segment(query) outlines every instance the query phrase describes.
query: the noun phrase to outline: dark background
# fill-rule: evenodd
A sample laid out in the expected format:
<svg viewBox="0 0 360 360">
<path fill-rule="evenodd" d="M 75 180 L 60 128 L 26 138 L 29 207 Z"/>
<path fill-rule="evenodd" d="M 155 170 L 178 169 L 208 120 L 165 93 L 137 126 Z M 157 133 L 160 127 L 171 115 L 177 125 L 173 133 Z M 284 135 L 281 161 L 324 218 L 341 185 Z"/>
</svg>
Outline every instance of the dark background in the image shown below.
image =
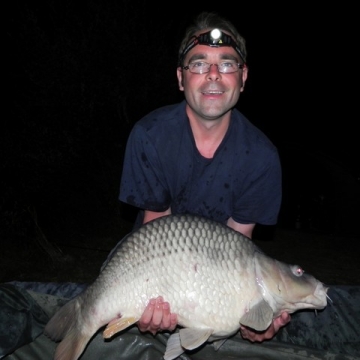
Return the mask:
<svg viewBox="0 0 360 360">
<path fill-rule="evenodd" d="M 316 8 L 301 2 L 288 5 L 251 5 L 247 3 L 219 3 L 213 8 L 206 1 L 202 7 L 197 3 L 175 3 L 167 5 L 150 1 L 64 1 L 14 1 L 5 10 L 5 45 L 2 51 L 5 101 L 0 134 L 0 236 L 2 240 L 27 239 L 40 233 L 52 242 L 55 238 L 69 239 L 75 234 L 82 234 L 85 243 L 88 234 L 104 236 L 109 232 L 121 234 L 124 222 L 133 220 L 133 212 L 117 202 L 123 154 L 128 134 L 133 124 L 154 108 L 183 100 L 183 96 L 177 86 L 176 72 L 177 50 L 186 26 L 200 10 L 214 10 L 230 19 L 247 40 L 249 77 L 238 107 L 253 123 L 266 133 L 279 149 L 284 172 L 284 196 L 278 227 L 358 237 L 359 229 L 360 182 L 358 115 L 355 104 L 358 87 L 356 57 L 358 40 L 355 36 L 355 9 L 342 4 L 333 8 L 326 6 Z"/>
</svg>

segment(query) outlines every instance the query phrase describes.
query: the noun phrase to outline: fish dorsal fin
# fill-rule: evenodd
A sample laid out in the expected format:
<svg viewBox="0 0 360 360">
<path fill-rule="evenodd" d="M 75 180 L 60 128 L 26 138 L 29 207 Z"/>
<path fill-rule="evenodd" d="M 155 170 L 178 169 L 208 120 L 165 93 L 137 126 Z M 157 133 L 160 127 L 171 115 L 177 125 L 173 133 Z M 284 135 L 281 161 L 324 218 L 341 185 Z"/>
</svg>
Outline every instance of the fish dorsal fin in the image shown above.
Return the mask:
<svg viewBox="0 0 360 360">
<path fill-rule="evenodd" d="M 241 324 L 252 328 L 258 331 L 262 331 L 268 328 L 272 321 L 273 317 L 273 311 L 269 304 L 264 300 L 263 300 L 254 306 L 247 312 L 241 317 L 240 322 Z"/>
<path fill-rule="evenodd" d="M 198 347 L 208 340 L 212 333 L 213 333 L 213 329 L 207 328 L 203 329 L 191 328 L 184 328 L 179 331 L 180 334 L 181 346 L 186 349 L 190 350 L 194 349 Z"/>
<path fill-rule="evenodd" d="M 178 332 L 173 334 L 168 338 L 166 349 L 164 356 L 164 360 L 171 360 L 176 358 L 181 355 L 184 351 L 184 348 L 181 346 L 180 335 Z"/>
<path fill-rule="evenodd" d="M 135 323 L 139 320 L 139 318 L 131 317 L 120 317 L 122 318 L 112 320 L 107 326 L 105 329 L 103 333 L 103 337 L 105 338 L 109 338 L 111 337 L 118 332 L 119 332 L 127 328 Z"/>
</svg>

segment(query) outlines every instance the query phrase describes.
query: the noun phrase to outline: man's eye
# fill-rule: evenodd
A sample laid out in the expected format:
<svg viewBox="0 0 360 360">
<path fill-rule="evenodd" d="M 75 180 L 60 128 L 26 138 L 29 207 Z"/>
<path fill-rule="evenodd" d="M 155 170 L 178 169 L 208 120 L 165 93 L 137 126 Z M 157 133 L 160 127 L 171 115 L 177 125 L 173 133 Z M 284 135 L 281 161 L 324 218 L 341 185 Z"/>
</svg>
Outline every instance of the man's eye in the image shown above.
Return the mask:
<svg viewBox="0 0 360 360">
<path fill-rule="evenodd" d="M 205 66 L 205 63 L 203 62 L 196 62 L 192 63 L 192 66 L 195 67 L 201 67 Z"/>
<path fill-rule="evenodd" d="M 231 68 L 235 67 L 235 63 L 231 62 L 222 62 L 220 66 L 224 68 Z"/>
</svg>

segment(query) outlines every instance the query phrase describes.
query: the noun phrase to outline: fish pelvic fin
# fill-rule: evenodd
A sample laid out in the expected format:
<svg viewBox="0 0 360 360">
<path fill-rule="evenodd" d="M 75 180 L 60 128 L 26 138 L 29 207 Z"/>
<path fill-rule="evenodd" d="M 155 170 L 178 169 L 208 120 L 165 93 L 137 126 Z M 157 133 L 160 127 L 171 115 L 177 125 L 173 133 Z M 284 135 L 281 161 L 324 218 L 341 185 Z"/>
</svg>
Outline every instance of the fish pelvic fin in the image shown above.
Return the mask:
<svg viewBox="0 0 360 360">
<path fill-rule="evenodd" d="M 198 347 L 207 341 L 213 332 L 213 329 L 207 328 L 202 329 L 192 328 L 184 328 L 179 330 L 181 345 L 182 347 L 189 350 L 192 350 Z"/>
<path fill-rule="evenodd" d="M 217 340 L 213 342 L 213 346 L 215 351 L 218 351 L 221 346 L 227 341 L 227 338 L 224 339 L 218 340 Z"/>
<path fill-rule="evenodd" d="M 164 356 L 164 360 L 172 360 L 176 358 L 182 354 L 186 350 L 192 350 L 197 348 L 207 341 L 213 332 L 213 329 L 207 328 L 203 329 L 189 328 L 183 328 L 178 332 L 171 335 L 168 340 L 166 350 Z M 223 343 L 223 341 L 220 342 Z"/>
<path fill-rule="evenodd" d="M 273 319 L 273 311 L 269 304 L 264 300 L 262 300 L 243 315 L 240 320 L 241 324 L 249 327 L 258 331 L 262 331 L 267 329 L 271 323 Z"/>
<path fill-rule="evenodd" d="M 118 332 L 119 332 L 127 328 L 137 322 L 140 319 L 137 317 L 131 316 L 129 317 L 120 317 L 122 318 L 112 320 L 106 327 L 103 333 L 103 338 L 107 339 L 111 337 Z"/>
<path fill-rule="evenodd" d="M 164 360 L 172 360 L 176 358 L 182 354 L 185 350 L 181 345 L 180 336 L 179 332 L 172 334 L 169 338 L 167 342 L 166 350 L 164 356 Z"/>
</svg>

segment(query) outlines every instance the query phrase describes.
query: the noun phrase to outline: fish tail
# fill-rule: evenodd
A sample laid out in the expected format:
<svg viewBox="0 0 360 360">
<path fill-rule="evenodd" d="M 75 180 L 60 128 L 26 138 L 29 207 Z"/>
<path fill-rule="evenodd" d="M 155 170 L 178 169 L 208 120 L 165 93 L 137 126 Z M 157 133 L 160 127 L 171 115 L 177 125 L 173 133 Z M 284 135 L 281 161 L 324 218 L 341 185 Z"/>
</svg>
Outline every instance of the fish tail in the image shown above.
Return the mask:
<svg viewBox="0 0 360 360">
<path fill-rule="evenodd" d="M 55 313 L 47 324 L 44 330 L 44 334 L 54 341 L 59 341 L 63 339 L 72 328 L 76 327 L 77 317 L 79 309 L 79 302 L 75 299 L 68 302 Z"/>
<path fill-rule="evenodd" d="M 57 311 L 47 324 L 44 331 L 44 334 L 54 341 L 61 341 L 57 347 L 55 354 L 54 360 L 77 360 L 85 348 L 92 335 L 90 332 L 84 332 L 85 327 L 80 325 L 78 321 L 80 310 L 80 304 L 77 298 L 70 301 Z"/>
</svg>

